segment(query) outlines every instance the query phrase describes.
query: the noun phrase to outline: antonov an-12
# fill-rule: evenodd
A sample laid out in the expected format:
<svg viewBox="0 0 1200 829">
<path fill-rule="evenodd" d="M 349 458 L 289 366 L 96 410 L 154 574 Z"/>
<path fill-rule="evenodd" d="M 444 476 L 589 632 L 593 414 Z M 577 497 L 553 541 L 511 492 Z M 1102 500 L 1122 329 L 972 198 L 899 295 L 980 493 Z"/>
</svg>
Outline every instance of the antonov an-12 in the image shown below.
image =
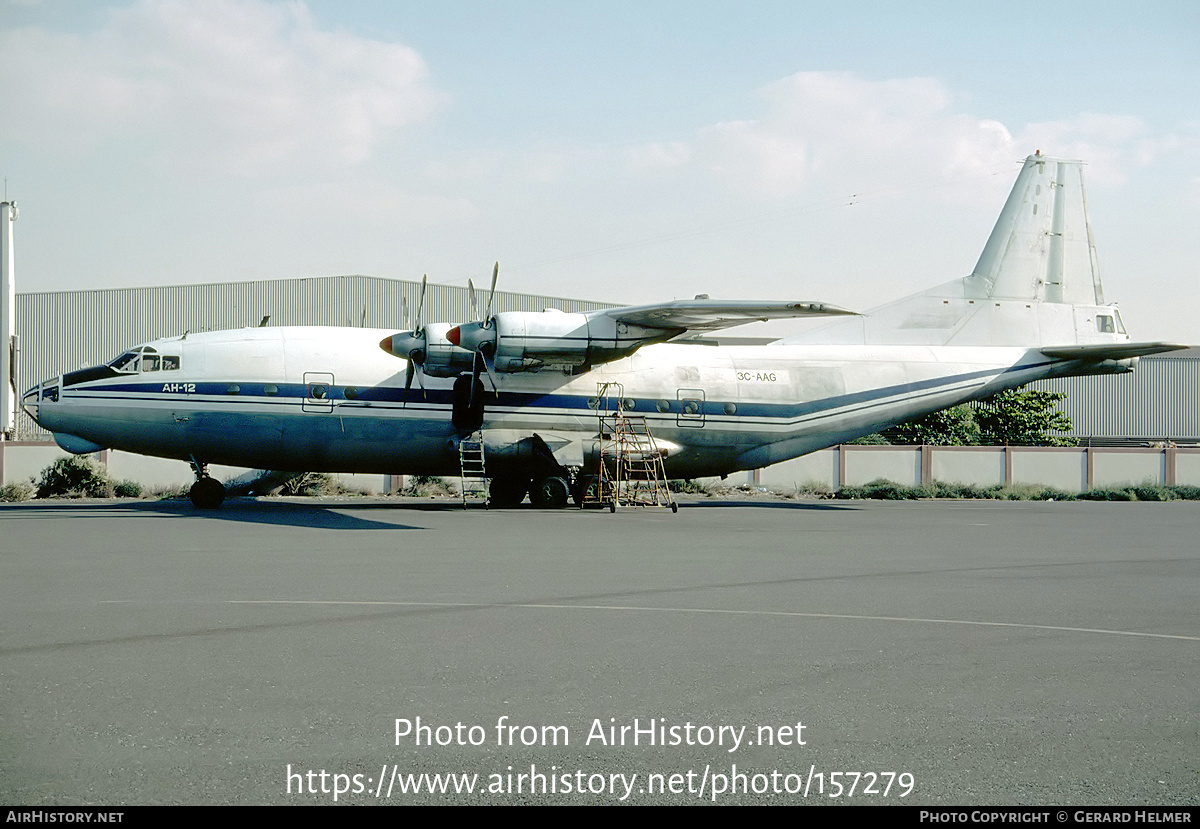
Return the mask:
<svg viewBox="0 0 1200 829">
<path fill-rule="evenodd" d="M 481 436 L 494 505 L 514 506 L 528 494 L 535 506 L 560 507 L 582 492 L 599 460 L 598 412 L 616 390 L 622 410 L 646 418 L 669 478 L 722 476 L 791 459 L 925 414 L 1049 377 L 1131 371 L 1138 356 L 1173 350 L 1175 345 L 1131 342 L 1116 307 L 1105 303 L 1084 201 L 1081 163 L 1038 154 L 1028 157 L 972 274 L 860 315 L 824 303 L 691 300 L 586 312 L 500 312 L 466 324 L 417 322 L 411 331 L 323 327 L 266 327 L 188 334 L 137 345 L 107 364 L 48 379 L 25 393 L 22 406 L 70 452 L 87 453 L 106 448 L 188 461 L 197 475 L 190 497 L 199 507 L 220 505 L 224 486 L 207 475 L 208 463 L 277 470 L 447 475 L 461 473 L 459 442 L 468 435 Z M 816 315 L 834 318 L 822 328 L 764 345 L 722 346 L 689 342 L 683 337 L 759 320 Z"/>
</svg>

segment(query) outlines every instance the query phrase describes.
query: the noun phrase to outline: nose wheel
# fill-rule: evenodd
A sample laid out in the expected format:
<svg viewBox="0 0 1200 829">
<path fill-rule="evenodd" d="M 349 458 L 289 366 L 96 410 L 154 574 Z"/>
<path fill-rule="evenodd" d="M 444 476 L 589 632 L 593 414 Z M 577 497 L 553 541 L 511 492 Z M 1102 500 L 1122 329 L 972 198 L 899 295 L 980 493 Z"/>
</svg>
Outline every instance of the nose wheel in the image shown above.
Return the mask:
<svg viewBox="0 0 1200 829">
<path fill-rule="evenodd" d="M 189 497 L 194 506 L 200 509 L 214 509 L 220 507 L 225 499 L 226 493 L 224 485 L 207 474 L 207 465 L 192 460 L 192 466 L 197 478 L 189 491 Z"/>
</svg>

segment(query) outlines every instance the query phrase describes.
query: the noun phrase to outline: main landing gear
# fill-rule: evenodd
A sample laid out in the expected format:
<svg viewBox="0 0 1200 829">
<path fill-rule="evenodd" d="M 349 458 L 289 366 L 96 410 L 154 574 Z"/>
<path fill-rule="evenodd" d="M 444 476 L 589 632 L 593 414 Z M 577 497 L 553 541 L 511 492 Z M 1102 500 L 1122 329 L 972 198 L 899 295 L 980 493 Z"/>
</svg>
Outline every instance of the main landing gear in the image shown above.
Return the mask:
<svg viewBox="0 0 1200 829">
<path fill-rule="evenodd" d="M 536 434 L 524 438 L 507 448 L 489 456 L 489 468 L 494 469 L 489 488 L 489 506 L 497 508 L 516 508 L 528 494 L 531 505 L 540 509 L 558 509 L 566 507 L 570 499 L 572 471 L 559 463 L 544 440 Z"/>
<path fill-rule="evenodd" d="M 225 487 L 221 482 L 209 476 L 206 465 L 193 460 L 191 463 L 197 479 L 189 491 L 189 497 L 195 507 L 202 509 L 214 509 L 220 507 L 226 496 Z"/>
<path fill-rule="evenodd" d="M 530 491 L 530 501 L 534 507 L 546 509 L 560 509 L 567 506 L 569 498 L 569 486 L 567 480 L 558 476 L 547 476 L 535 481 Z"/>
<path fill-rule="evenodd" d="M 535 479 L 512 475 L 491 477 L 489 489 L 489 506 L 493 508 L 507 509 L 519 507 L 528 493 L 531 506 L 541 509 L 558 509 L 566 507 L 570 498 L 570 487 L 567 479 L 558 475 L 545 476 Z"/>
</svg>

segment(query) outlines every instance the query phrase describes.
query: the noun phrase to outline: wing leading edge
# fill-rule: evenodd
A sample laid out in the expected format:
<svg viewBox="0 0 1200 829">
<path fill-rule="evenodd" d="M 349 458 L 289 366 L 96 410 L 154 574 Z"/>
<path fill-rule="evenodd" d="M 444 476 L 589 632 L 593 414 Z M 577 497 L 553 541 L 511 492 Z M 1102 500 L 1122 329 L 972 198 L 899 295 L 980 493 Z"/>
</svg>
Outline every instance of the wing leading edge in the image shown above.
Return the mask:
<svg viewBox="0 0 1200 829">
<path fill-rule="evenodd" d="M 591 312 L 595 316 L 607 316 L 621 323 L 648 328 L 708 331 L 717 330 L 751 322 L 790 318 L 857 315 L 856 313 L 827 303 L 811 302 L 768 302 L 695 299 L 674 301 L 648 305 L 620 307 Z"/>
</svg>

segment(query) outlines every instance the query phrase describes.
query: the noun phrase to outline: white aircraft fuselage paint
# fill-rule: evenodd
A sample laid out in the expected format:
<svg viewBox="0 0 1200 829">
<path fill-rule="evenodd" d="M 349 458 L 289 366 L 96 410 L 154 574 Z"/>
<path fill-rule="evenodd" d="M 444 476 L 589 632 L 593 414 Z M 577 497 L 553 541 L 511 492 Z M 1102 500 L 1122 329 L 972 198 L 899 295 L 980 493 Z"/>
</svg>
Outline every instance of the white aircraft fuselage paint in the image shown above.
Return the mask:
<svg viewBox="0 0 1200 829">
<path fill-rule="evenodd" d="M 415 385 L 405 394 L 405 362 L 377 348 L 386 330 L 307 327 L 278 327 L 194 334 L 146 343 L 160 355 L 179 357 L 179 369 L 123 373 L 66 385 L 58 377 L 40 385 L 37 421 L 52 432 L 72 435 L 100 446 L 149 455 L 257 468 L 447 475 L 458 473 L 457 433 L 451 424 L 451 380 L 426 378 L 424 391 Z M 484 434 L 538 434 L 553 447 L 571 444 L 586 458 L 597 436 L 598 384 L 620 382 L 628 413 L 645 416 L 653 433 L 667 448 L 666 469 L 672 478 L 721 475 L 789 459 L 927 412 L 1069 371 L 1072 364 L 1021 347 L 863 346 L 772 345 L 728 347 L 664 344 L 644 347 L 634 355 L 573 377 L 552 371 L 500 375 L 499 393 L 485 392 Z M 312 387 L 327 386 L 322 398 L 313 398 Z M 57 388 L 56 401 L 44 393 Z"/>
</svg>

